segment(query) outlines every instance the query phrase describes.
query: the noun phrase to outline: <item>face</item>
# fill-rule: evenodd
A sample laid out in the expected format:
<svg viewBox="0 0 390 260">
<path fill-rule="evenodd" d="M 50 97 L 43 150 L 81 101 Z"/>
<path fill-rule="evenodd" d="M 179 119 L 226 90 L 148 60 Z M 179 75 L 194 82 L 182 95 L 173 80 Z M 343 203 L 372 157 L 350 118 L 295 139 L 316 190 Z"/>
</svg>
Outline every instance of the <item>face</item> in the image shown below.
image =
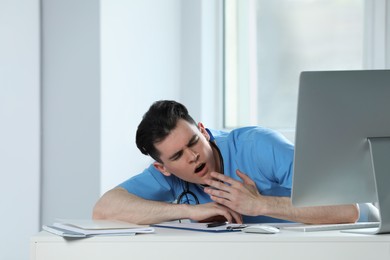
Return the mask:
<svg viewBox="0 0 390 260">
<path fill-rule="evenodd" d="M 162 141 L 154 145 L 160 153 L 160 158 L 163 163 L 155 162 L 154 165 L 160 172 L 167 176 L 172 174 L 186 181 L 193 183 L 204 184 L 204 180 L 210 178 L 210 172 L 216 171 L 216 163 L 214 153 L 209 142 L 209 136 L 202 123 L 198 123 L 198 128 L 184 120 L 179 120 L 175 129 Z"/>
</svg>

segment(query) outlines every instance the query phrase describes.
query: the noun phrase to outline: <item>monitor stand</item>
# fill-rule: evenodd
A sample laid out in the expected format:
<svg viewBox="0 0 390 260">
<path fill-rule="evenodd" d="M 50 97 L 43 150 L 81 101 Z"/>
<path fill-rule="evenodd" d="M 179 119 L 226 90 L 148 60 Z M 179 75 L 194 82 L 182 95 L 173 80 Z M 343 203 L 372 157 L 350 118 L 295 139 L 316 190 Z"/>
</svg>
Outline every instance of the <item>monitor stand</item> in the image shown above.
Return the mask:
<svg viewBox="0 0 390 260">
<path fill-rule="evenodd" d="M 372 163 L 374 177 L 378 201 L 379 210 L 380 218 L 380 224 L 378 228 L 372 229 L 365 229 L 347 230 L 342 232 L 354 233 L 375 234 L 379 234 L 390 233 L 390 137 L 369 137 L 368 140 L 369 144 Z"/>
</svg>

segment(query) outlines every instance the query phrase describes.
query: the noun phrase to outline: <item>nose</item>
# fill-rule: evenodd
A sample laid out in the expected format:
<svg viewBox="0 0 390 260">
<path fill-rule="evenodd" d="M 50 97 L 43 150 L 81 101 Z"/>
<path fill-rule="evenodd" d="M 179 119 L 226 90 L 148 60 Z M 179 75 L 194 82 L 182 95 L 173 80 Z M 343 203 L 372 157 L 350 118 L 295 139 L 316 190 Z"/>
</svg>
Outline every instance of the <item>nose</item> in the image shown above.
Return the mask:
<svg viewBox="0 0 390 260">
<path fill-rule="evenodd" d="M 187 151 L 188 155 L 188 161 L 191 162 L 196 162 L 199 158 L 200 154 L 199 156 L 199 153 L 189 148 L 187 149 L 188 153 Z"/>
</svg>

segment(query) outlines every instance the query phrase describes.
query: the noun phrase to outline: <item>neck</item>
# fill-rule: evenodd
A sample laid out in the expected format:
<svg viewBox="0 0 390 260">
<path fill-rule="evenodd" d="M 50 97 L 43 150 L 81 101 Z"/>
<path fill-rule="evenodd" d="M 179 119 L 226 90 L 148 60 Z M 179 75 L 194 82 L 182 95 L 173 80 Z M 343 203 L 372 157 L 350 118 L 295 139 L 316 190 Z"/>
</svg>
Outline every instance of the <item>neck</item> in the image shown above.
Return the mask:
<svg viewBox="0 0 390 260">
<path fill-rule="evenodd" d="M 220 173 L 224 174 L 223 169 L 223 164 L 222 157 L 220 153 L 219 149 L 214 142 L 210 142 L 213 152 L 214 159 L 216 163 L 216 167 L 215 171 Z"/>
</svg>

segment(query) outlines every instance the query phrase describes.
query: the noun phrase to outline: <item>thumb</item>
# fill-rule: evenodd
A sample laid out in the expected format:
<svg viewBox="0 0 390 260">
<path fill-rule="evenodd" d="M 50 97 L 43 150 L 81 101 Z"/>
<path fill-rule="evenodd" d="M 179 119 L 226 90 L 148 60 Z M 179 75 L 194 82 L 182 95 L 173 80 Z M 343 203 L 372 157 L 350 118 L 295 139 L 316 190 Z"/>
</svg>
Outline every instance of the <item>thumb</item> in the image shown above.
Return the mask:
<svg viewBox="0 0 390 260">
<path fill-rule="evenodd" d="M 241 179 L 242 179 L 245 184 L 255 184 L 253 180 L 246 175 L 246 174 L 242 172 L 238 169 L 237 168 L 236 173 Z"/>
</svg>

